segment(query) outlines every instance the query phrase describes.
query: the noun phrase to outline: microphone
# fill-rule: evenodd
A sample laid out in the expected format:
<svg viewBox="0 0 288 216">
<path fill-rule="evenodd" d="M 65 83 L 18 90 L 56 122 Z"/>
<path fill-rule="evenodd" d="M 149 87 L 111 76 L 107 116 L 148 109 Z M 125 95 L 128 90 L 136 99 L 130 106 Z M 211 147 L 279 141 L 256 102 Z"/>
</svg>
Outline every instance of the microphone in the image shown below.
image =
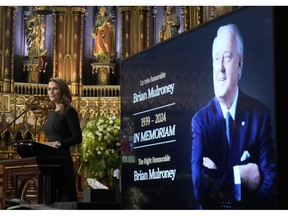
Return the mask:
<svg viewBox="0 0 288 216">
<path fill-rule="evenodd" d="M 29 110 L 33 111 L 37 110 L 37 106 L 30 106 L 32 107 L 28 108 L 28 112 Z"/>
<path fill-rule="evenodd" d="M 1 130 L 0 134 L 3 132 L 10 126 L 18 119 L 24 114 L 29 111 L 33 111 L 37 110 L 37 106 L 34 105 L 34 106 L 29 107 L 26 109 L 19 115 L 14 119 L 5 127 Z"/>
</svg>

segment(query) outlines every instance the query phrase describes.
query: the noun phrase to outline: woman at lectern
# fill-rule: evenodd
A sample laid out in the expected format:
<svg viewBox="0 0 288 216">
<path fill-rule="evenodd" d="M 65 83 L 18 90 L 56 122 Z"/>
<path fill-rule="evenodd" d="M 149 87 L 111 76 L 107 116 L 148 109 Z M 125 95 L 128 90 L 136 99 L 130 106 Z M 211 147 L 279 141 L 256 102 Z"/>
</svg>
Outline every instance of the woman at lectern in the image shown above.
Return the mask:
<svg viewBox="0 0 288 216">
<path fill-rule="evenodd" d="M 48 114 L 47 120 L 43 128 L 43 130 L 46 136 L 47 142 L 43 143 L 57 149 L 58 149 L 56 155 L 65 158 L 62 171 L 57 174 L 56 179 L 56 202 L 66 202 L 77 201 L 76 181 L 75 181 L 73 160 L 70 151 L 70 147 L 82 142 L 82 133 L 79 120 L 78 114 L 75 108 L 71 105 L 72 99 L 71 91 L 65 80 L 58 78 L 50 78 L 48 85 L 48 95 L 51 103 L 52 109 Z"/>
</svg>

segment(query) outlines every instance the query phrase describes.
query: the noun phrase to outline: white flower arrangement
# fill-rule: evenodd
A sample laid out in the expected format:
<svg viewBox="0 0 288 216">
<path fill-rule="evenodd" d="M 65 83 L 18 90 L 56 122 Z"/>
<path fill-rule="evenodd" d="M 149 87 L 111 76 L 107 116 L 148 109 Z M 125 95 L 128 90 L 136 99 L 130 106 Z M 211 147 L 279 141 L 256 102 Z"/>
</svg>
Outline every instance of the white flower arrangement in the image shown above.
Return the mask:
<svg viewBox="0 0 288 216">
<path fill-rule="evenodd" d="M 120 119 L 113 116 L 97 116 L 92 119 L 88 121 L 86 125 L 82 129 L 83 140 L 81 145 L 79 145 L 80 159 L 80 166 L 78 171 L 80 172 L 85 169 L 87 169 L 87 178 L 94 178 L 98 180 L 105 178 L 111 183 L 113 179 L 113 174 L 115 170 L 120 168 L 120 154 L 121 140 Z"/>
</svg>

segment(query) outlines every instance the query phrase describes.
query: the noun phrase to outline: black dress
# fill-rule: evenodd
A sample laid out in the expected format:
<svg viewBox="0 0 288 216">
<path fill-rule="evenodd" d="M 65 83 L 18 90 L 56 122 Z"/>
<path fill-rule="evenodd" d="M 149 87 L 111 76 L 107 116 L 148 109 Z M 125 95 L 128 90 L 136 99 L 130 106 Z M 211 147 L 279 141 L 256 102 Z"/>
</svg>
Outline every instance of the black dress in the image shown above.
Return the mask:
<svg viewBox="0 0 288 216">
<path fill-rule="evenodd" d="M 54 111 L 49 111 L 48 115 L 47 120 L 43 128 L 45 134 L 48 141 L 60 141 L 61 145 L 54 156 L 63 157 L 64 159 L 62 170 L 53 178 L 56 189 L 55 194 L 55 202 L 66 202 L 77 201 L 77 197 L 76 184 L 74 172 L 74 166 L 72 158 L 70 151 L 70 147 L 74 145 L 82 143 L 82 133 L 77 112 L 72 106 L 67 106 L 62 114 L 53 110 Z"/>
</svg>

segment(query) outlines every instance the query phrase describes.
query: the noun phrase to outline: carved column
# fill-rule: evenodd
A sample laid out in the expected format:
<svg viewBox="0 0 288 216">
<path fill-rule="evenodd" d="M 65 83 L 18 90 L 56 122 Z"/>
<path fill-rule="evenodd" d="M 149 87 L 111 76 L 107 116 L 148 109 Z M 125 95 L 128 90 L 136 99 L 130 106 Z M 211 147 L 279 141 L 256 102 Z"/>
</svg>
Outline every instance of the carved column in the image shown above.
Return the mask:
<svg viewBox="0 0 288 216">
<path fill-rule="evenodd" d="M 65 50 L 64 49 L 64 41 L 65 43 L 64 34 L 65 36 L 64 29 L 64 21 L 65 17 L 66 9 L 65 7 L 57 7 L 55 9 L 54 26 L 57 27 L 53 30 L 56 30 L 53 32 L 54 38 L 54 45 L 55 49 L 54 49 L 53 76 L 55 77 L 57 76 L 62 78 L 64 77 L 63 72 L 63 62 Z"/>
<path fill-rule="evenodd" d="M 72 40 L 72 45 L 71 49 L 73 54 L 72 65 L 72 69 L 70 77 L 71 83 L 71 87 L 72 95 L 79 95 L 79 83 L 81 79 L 82 70 L 82 66 L 81 62 L 83 61 L 83 39 L 84 23 L 84 19 L 87 13 L 85 8 L 79 7 L 73 7 L 72 10 L 73 17 L 72 20 L 73 25 L 72 26 L 72 34 L 71 32 Z"/>
<path fill-rule="evenodd" d="M 122 49 L 121 58 L 125 58 L 146 48 L 152 45 L 150 40 L 151 34 L 151 24 L 152 20 L 151 15 L 151 6 L 138 6 L 132 7 L 119 7 L 121 14 L 121 23 L 122 28 L 121 31 L 122 39 L 121 44 Z"/>
<path fill-rule="evenodd" d="M 0 15 L 1 19 L 0 28 L 0 58 L 1 56 L 0 64 L 1 72 L 2 88 L 2 92 L 10 93 L 11 91 L 13 94 L 13 83 L 14 83 L 13 79 L 14 73 L 13 69 L 14 61 L 14 39 L 13 41 L 14 36 L 15 14 L 18 8 L 14 7 L 0 7 Z"/>
<path fill-rule="evenodd" d="M 150 5 L 145 11 L 144 24 L 144 31 L 146 32 L 145 36 L 146 35 L 145 47 L 143 48 L 147 48 L 151 46 L 155 45 L 154 42 L 154 33 L 155 35 L 154 24 L 153 13 L 153 9 Z"/>
<path fill-rule="evenodd" d="M 138 11 L 137 16 L 139 13 L 139 29 L 140 31 L 138 37 L 139 44 L 138 45 L 138 50 L 136 51 L 140 51 L 150 46 L 150 28 L 151 24 L 150 17 L 150 13 L 151 7 L 137 7 Z M 137 29 L 137 24 L 135 26 Z M 137 42 L 137 39 L 136 40 Z"/>
<path fill-rule="evenodd" d="M 71 84 L 71 90 L 73 95 L 79 95 L 79 87 L 80 75 L 82 72 L 82 67 L 81 63 L 83 58 L 83 51 L 82 53 L 83 42 L 84 16 L 86 15 L 87 11 L 85 7 L 53 7 L 56 15 L 54 18 L 54 24 L 56 27 L 54 34 L 55 41 L 54 42 L 55 46 L 54 55 L 54 61 L 53 76 L 57 76 L 64 79 Z"/>
<path fill-rule="evenodd" d="M 143 50 L 145 47 L 145 40 L 143 39 L 146 39 L 145 30 L 144 23 L 146 23 L 145 16 L 146 18 L 145 10 L 141 8 L 140 10 L 139 8 L 139 29 L 140 31 L 138 37 L 139 44 L 138 47 L 139 45 L 139 50 Z"/>
<path fill-rule="evenodd" d="M 3 33 L 5 32 L 4 30 L 5 26 L 4 25 L 5 15 L 4 11 L 5 7 L 0 7 L 0 92 L 2 92 L 2 83 L 4 75 L 3 73 L 4 69 L 4 46 L 3 39 L 5 34 Z"/>
<path fill-rule="evenodd" d="M 121 14 L 121 27 L 122 25 L 121 34 L 121 39 L 122 37 L 121 45 L 122 49 L 121 52 L 121 59 L 128 57 L 130 54 L 130 31 L 131 13 L 131 7 L 126 7 L 122 6 L 124 7 L 119 7 Z"/>
<path fill-rule="evenodd" d="M 185 6 L 184 9 L 184 31 L 188 30 L 195 27 L 199 25 L 205 21 L 204 11 L 204 7 L 206 6 Z"/>
</svg>

